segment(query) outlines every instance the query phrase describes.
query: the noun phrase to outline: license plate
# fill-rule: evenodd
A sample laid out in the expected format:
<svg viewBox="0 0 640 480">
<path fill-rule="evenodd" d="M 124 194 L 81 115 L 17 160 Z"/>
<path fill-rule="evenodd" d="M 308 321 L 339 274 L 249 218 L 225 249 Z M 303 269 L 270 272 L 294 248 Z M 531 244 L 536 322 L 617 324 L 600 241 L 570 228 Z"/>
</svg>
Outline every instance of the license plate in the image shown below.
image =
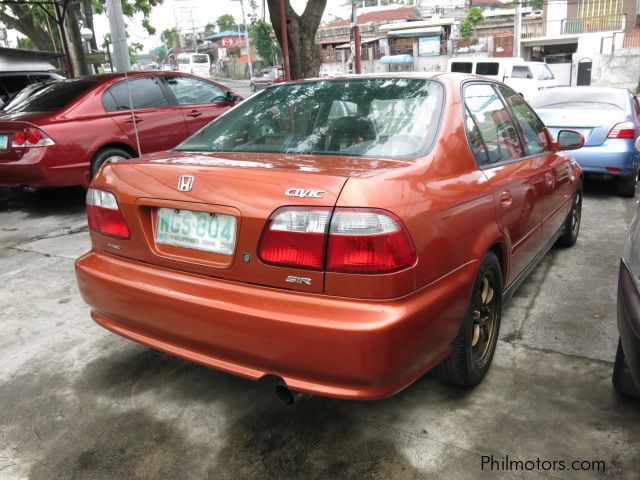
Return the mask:
<svg viewBox="0 0 640 480">
<path fill-rule="evenodd" d="M 7 149 L 8 147 L 8 136 L 6 135 L 0 135 L 0 149 Z"/>
<path fill-rule="evenodd" d="M 226 255 L 232 255 L 235 249 L 236 229 L 236 217 L 228 215 L 177 209 L 159 208 L 157 214 L 156 243 L 199 250 Z"/>
</svg>

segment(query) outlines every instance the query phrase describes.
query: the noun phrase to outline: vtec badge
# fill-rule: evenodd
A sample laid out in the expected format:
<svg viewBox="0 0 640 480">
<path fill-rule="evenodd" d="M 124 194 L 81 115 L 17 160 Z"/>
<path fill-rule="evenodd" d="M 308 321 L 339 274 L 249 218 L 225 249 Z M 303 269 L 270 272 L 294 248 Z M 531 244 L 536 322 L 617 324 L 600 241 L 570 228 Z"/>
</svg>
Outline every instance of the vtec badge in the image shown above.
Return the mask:
<svg viewBox="0 0 640 480">
<path fill-rule="evenodd" d="M 323 190 L 316 190 L 296 188 L 291 188 L 285 191 L 285 195 L 293 197 L 304 198 L 322 198 L 325 191 Z"/>
</svg>

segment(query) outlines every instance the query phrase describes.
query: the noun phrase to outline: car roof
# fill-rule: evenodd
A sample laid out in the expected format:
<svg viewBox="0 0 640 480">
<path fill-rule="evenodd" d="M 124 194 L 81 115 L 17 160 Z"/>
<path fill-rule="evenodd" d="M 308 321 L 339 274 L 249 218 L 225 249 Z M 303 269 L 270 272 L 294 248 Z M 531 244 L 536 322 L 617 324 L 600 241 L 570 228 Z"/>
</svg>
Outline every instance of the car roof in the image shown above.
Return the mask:
<svg viewBox="0 0 640 480">
<path fill-rule="evenodd" d="M 86 76 L 79 79 L 80 80 L 86 79 L 92 81 L 105 82 L 111 80 L 116 80 L 127 77 L 132 78 L 154 76 L 160 75 L 165 76 L 169 75 L 193 76 L 187 73 L 176 71 L 148 70 L 150 71 L 145 71 L 125 72 L 119 72 L 99 74 Z"/>
<path fill-rule="evenodd" d="M 465 80 L 480 80 L 488 82 L 499 83 L 493 79 L 477 75 L 454 72 L 385 72 L 381 73 L 355 74 L 343 74 L 327 77 L 317 77 L 295 81 L 292 83 L 299 83 L 321 81 L 344 80 L 371 79 L 412 79 L 435 80 L 453 84 L 461 82 Z"/>
</svg>

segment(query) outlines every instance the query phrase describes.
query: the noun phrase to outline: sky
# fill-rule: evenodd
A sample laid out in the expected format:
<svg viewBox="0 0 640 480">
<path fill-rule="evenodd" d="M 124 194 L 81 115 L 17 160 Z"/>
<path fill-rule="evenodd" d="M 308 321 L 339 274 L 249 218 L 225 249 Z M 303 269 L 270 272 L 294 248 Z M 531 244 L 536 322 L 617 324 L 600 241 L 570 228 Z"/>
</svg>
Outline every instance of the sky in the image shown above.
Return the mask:
<svg viewBox="0 0 640 480">
<path fill-rule="evenodd" d="M 130 42 L 143 43 L 145 52 L 161 44 L 159 36 L 163 30 L 178 26 L 188 29 L 201 29 L 208 23 L 214 23 L 217 18 L 226 13 L 232 14 L 238 23 L 242 21 L 241 9 L 239 1 L 225 0 L 164 0 L 164 3 L 153 8 L 150 18 L 152 24 L 157 30 L 156 35 L 150 36 L 142 26 L 141 21 L 142 16 L 126 21 Z M 324 20 L 329 20 L 337 16 L 345 19 L 349 14 L 350 7 L 344 7 L 345 0 L 328 0 L 325 12 Z M 94 16 L 94 24 L 98 46 L 102 43 L 105 34 L 109 33 L 109 24 L 106 15 Z M 307 0 L 291 0 L 291 4 L 296 11 L 302 13 L 306 4 Z M 249 0 L 244 0 L 245 15 L 249 14 Z M 262 0 L 257 0 L 259 7 L 259 15 L 262 15 Z M 269 21 L 268 10 L 266 16 Z"/>
</svg>

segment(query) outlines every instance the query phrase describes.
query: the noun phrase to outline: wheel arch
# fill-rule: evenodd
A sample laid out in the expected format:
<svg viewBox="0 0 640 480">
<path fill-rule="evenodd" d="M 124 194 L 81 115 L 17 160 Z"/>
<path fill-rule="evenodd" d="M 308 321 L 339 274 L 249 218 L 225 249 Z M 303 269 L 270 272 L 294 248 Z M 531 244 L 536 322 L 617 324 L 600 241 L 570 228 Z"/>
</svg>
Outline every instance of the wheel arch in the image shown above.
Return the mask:
<svg viewBox="0 0 640 480">
<path fill-rule="evenodd" d="M 132 157 L 136 158 L 139 156 L 137 151 L 131 146 L 125 143 L 119 142 L 112 142 L 101 146 L 95 150 L 91 158 L 91 167 L 95 158 L 99 153 L 106 149 L 111 148 L 117 148 L 125 151 L 132 155 Z"/>
</svg>

